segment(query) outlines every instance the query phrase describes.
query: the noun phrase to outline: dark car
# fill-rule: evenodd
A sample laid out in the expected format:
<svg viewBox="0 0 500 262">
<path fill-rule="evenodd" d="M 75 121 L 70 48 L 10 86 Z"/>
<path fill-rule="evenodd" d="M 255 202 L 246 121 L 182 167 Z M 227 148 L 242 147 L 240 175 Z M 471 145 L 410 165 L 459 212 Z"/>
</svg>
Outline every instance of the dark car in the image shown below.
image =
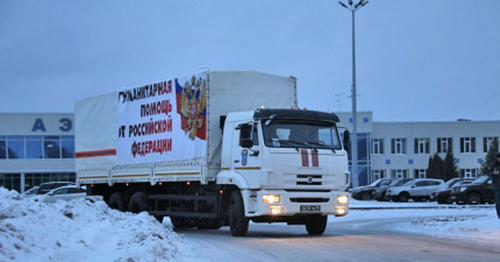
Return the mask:
<svg viewBox="0 0 500 262">
<path fill-rule="evenodd" d="M 453 187 L 457 187 L 461 185 L 464 185 L 472 183 L 474 181 L 471 179 L 461 179 L 457 178 L 459 179 L 451 179 L 446 182 L 443 186 L 443 188 L 441 188 L 433 194 L 433 195 L 432 199 L 437 201 L 437 203 L 442 204 L 451 204 L 454 202 L 451 198 L 451 194 L 453 189 Z"/>
<path fill-rule="evenodd" d="M 488 175 L 483 175 L 475 180 L 469 184 L 453 187 L 451 195 L 451 200 L 457 202 L 457 204 L 471 204 L 490 203 L 494 203 L 495 199 L 494 187 L 491 180 Z"/>
<path fill-rule="evenodd" d="M 382 185 L 375 189 L 372 193 L 372 198 L 381 201 L 387 201 L 391 200 L 387 197 L 386 193 L 388 188 L 396 186 L 400 186 L 404 184 L 409 181 L 413 180 L 413 178 L 403 178 L 405 179 L 401 179 L 393 180 L 390 184 L 386 185 Z"/>
<path fill-rule="evenodd" d="M 47 193 L 53 189 L 63 186 L 72 185 L 76 184 L 74 182 L 66 181 L 56 181 L 54 182 L 50 182 L 42 183 L 39 187 L 36 193 L 36 195 L 43 195 Z"/>
<path fill-rule="evenodd" d="M 352 196 L 352 198 L 359 200 L 368 200 L 372 199 L 372 191 L 381 186 L 389 185 L 393 180 L 394 179 L 386 178 L 382 178 L 384 179 L 379 179 L 375 181 L 371 184 L 366 186 L 362 186 L 354 188 L 350 191 Z"/>
</svg>

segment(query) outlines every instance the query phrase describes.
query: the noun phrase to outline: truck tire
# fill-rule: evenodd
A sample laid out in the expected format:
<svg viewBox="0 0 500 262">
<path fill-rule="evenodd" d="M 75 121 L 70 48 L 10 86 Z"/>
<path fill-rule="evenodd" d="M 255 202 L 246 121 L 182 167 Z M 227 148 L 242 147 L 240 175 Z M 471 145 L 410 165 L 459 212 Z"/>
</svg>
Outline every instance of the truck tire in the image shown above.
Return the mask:
<svg viewBox="0 0 500 262">
<path fill-rule="evenodd" d="M 130 212 L 134 213 L 138 213 L 149 210 L 148 209 L 148 205 L 149 206 L 146 194 L 142 192 L 137 192 L 132 195 L 132 196 L 129 202 L 128 209 Z"/>
<path fill-rule="evenodd" d="M 219 219 L 211 218 L 202 218 L 199 222 L 197 226 L 198 229 L 207 230 L 214 230 L 219 229 L 222 225 L 220 220 Z"/>
<path fill-rule="evenodd" d="M 319 235 L 323 234 L 326 228 L 327 222 L 327 216 L 321 215 L 317 215 L 319 216 L 313 216 L 308 219 L 306 223 L 306 229 L 310 236 L 311 235 Z"/>
<path fill-rule="evenodd" d="M 124 194 L 120 192 L 116 192 L 112 194 L 108 201 L 108 205 L 110 208 L 118 210 L 123 212 L 127 210 L 127 202 L 126 198 Z"/>
<path fill-rule="evenodd" d="M 239 191 L 233 191 L 230 198 L 229 212 L 229 223 L 231 234 L 234 236 L 246 236 L 248 232 L 249 219 L 245 217 L 244 207 L 241 195 Z"/>
<path fill-rule="evenodd" d="M 185 217 L 179 217 L 171 216 L 170 219 L 173 226 L 177 229 L 186 229 L 193 228 L 198 224 L 198 220 L 193 218 Z"/>
</svg>

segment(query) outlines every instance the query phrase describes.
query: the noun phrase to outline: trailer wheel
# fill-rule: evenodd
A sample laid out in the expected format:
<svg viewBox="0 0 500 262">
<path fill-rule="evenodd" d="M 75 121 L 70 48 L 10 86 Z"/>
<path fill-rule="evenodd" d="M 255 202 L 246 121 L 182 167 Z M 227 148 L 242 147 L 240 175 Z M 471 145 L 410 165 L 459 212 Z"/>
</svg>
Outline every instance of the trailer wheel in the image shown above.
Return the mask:
<svg viewBox="0 0 500 262">
<path fill-rule="evenodd" d="M 219 219 L 209 218 L 202 218 L 198 224 L 197 227 L 199 229 L 205 230 L 203 229 L 210 230 L 214 230 L 219 229 L 222 225 L 220 220 Z"/>
<path fill-rule="evenodd" d="M 133 194 L 131 198 L 127 209 L 133 213 L 138 213 L 149 210 L 148 209 L 148 202 L 146 194 L 142 192 L 137 192 Z"/>
<path fill-rule="evenodd" d="M 127 202 L 126 198 L 124 194 L 120 192 L 116 192 L 112 194 L 108 201 L 108 205 L 110 208 L 125 212 L 127 209 Z"/>
<path fill-rule="evenodd" d="M 239 191 L 233 191 L 230 198 L 229 213 L 229 224 L 232 236 L 243 236 L 247 235 L 249 222 L 249 219 L 245 217 L 244 207 L 241 195 Z"/>
<path fill-rule="evenodd" d="M 311 235 L 319 235 L 323 234 L 326 228 L 327 222 L 327 216 L 311 216 L 306 223 L 306 228 L 307 232 Z"/>
</svg>

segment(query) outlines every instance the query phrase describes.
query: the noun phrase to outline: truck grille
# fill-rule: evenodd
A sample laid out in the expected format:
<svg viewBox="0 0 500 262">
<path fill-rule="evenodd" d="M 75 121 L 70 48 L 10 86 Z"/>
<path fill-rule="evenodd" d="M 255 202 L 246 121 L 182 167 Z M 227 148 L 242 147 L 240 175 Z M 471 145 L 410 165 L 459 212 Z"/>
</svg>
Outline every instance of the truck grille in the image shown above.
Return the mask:
<svg viewBox="0 0 500 262">
<path fill-rule="evenodd" d="M 322 185 L 322 175 L 297 175 L 297 180 L 296 185 L 312 185 L 316 186 L 318 185 Z"/>
<path fill-rule="evenodd" d="M 292 202 L 299 203 L 325 203 L 329 201 L 329 198 L 290 198 L 291 203 Z"/>
</svg>

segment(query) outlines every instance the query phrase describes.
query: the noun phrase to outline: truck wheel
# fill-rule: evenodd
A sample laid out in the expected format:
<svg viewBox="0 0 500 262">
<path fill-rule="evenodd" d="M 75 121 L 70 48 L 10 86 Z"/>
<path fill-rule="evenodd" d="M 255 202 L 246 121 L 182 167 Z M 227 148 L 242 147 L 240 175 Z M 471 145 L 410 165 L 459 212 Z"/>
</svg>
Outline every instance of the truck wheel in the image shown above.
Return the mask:
<svg viewBox="0 0 500 262">
<path fill-rule="evenodd" d="M 326 228 L 327 222 L 327 216 L 311 216 L 306 223 L 306 229 L 310 236 L 311 235 L 319 235 L 323 234 Z"/>
<path fill-rule="evenodd" d="M 127 209 L 127 202 L 126 198 L 124 194 L 120 192 L 116 192 L 112 194 L 108 201 L 108 205 L 110 208 L 125 212 Z"/>
<path fill-rule="evenodd" d="M 221 222 L 219 219 L 209 218 L 202 218 L 198 224 L 197 227 L 199 229 L 205 230 L 203 229 L 210 230 L 215 230 L 220 228 L 221 226 Z"/>
<path fill-rule="evenodd" d="M 249 222 L 249 219 L 245 217 L 244 207 L 241 195 L 239 191 L 233 191 L 230 198 L 229 213 L 229 224 L 232 236 L 243 236 L 247 235 Z"/>
<path fill-rule="evenodd" d="M 481 195 L 480 194 L 476 192 L 472 192 L 467 195 L 466 200 L 467 204 L 480 204 L 482 201 Z"/>
<path fill-rule="evenodd" d="M 398 199 L 399 197 L 399 201 L 402 202 L 408 202 L 409 198 L 409 194 L 404 192 L 402 193 L 400 193 Z"/>
<path fill-rule="evenodd" d="M 193 218 L 179 217 L 170 217 L 171 222 L 175 229 L 186 229 L 195 227 L 197 224 L 198 220 Z"/>
<path fill-rule="evenodd" d="M 138 213 L 149 210 L 148 209 L 148 202 L 146 194 L 142 192 L 137 192 L 133 194 L 131 198 L 127 209 L 133 213 Z"/>
</svg>

